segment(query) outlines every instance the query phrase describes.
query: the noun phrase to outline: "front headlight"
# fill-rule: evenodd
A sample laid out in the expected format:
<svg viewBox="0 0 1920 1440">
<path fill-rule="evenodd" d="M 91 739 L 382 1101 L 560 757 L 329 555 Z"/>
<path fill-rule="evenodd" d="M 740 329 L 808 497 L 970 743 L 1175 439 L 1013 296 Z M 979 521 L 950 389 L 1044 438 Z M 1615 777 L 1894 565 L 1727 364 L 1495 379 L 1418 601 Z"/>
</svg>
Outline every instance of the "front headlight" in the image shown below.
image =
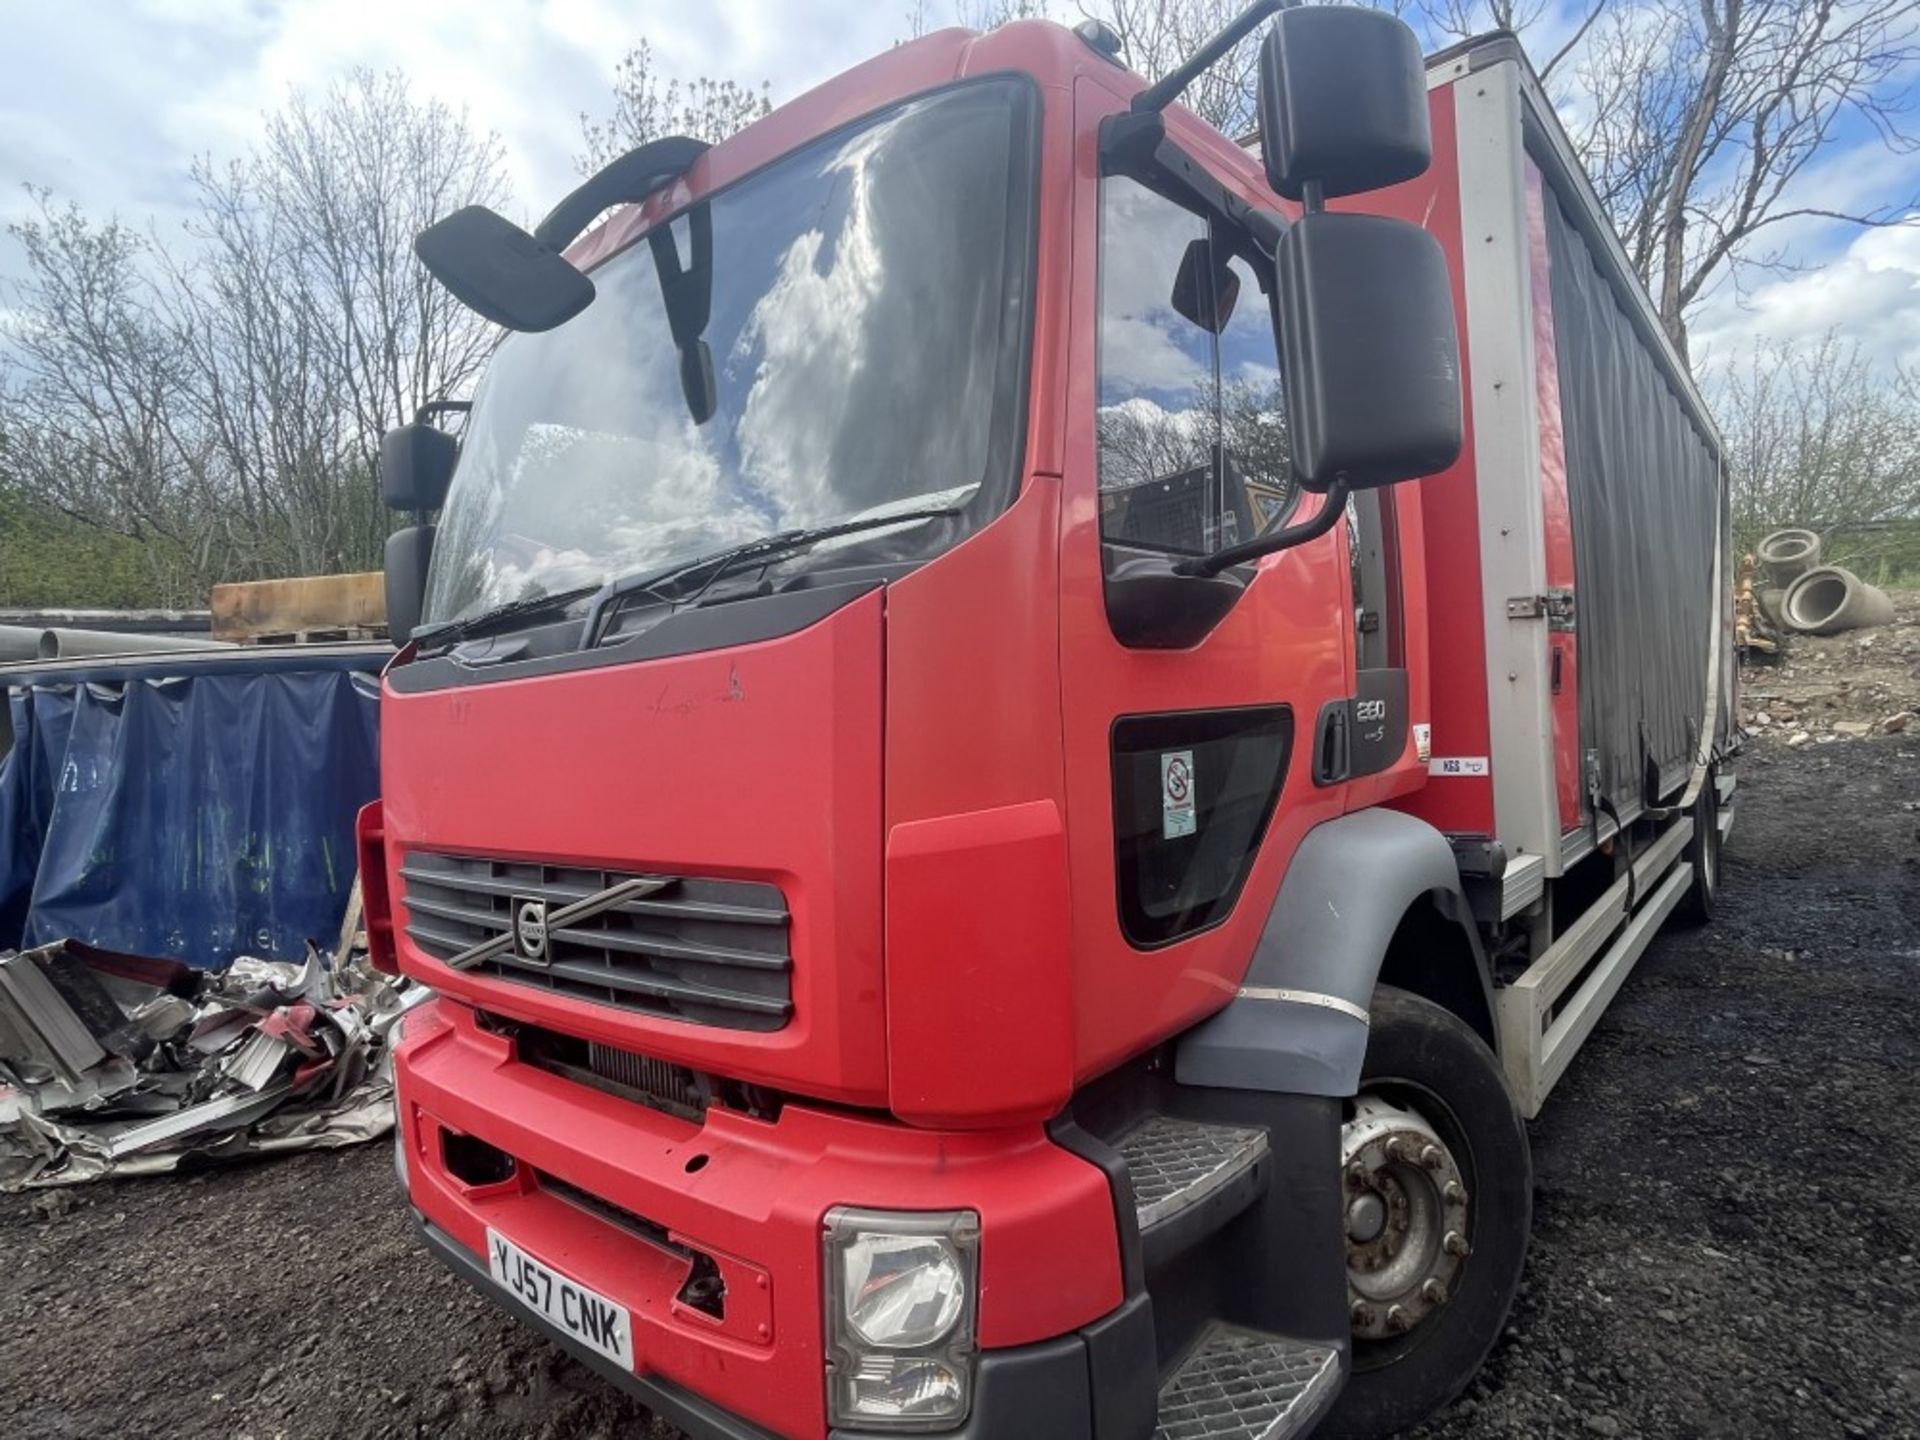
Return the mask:
<svg viewBox="0 0 1920 1440">
<path fill-rule="evenodd" d="M 951 1429 L 965 1419 L 970 1401 L 979 1224 L 974 1212 L 916 1213 L 874 1211 L 840 1207 L 827 1214 L 825 1238 L 829 1354 L 828 1381 L 831 1422 L 901 1430 Z"/>
</svg>

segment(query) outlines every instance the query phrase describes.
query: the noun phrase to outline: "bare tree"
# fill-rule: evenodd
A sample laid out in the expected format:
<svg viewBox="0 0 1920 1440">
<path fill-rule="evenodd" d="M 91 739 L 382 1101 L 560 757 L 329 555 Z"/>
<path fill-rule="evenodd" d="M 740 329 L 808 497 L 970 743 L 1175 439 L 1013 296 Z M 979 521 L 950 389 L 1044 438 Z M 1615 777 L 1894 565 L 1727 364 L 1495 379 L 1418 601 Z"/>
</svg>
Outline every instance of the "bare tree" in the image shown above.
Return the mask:
<svg viewBox="0 0 1920 1440">
<path fill-rule="evenodd" d="M 1817 218 L 1868 226 L 1909 223 L 1920 193 L 1861 208 L 1834 207 L 1814 199 L 1807 184 L 1815 161 L 1832 154 L 1842 127 L 1853 121 L 1895 150 L 1912 150 L 1915 138 L 1903 127 L 1912 92 L 1900 81 L 1920 59 L 1920 0 L 1645 0 L 1609 13 L 1574 70 L 1574 90 L 1590 118 L 1577 135 L 1584 160 L 1635 264 L 1654 296 L 1667 331 L 1685 355 L 1688 311 L 1717 279 L 1748 266 L 1785 264 L 1783 247 L 1765 245 L 1774 228 L 1796 219 Z"/>
<path fill-rule="evenodd" d="M 142 273 L 148 244 L 116 219 L 95 225 L 72 204 L 58 205 L 45 190 L 33 191 L 37 216 L 8 226 L 26 259 L 25 278 L 8 287 L 1 331 L 14 359 L 1 399 L 0 468 L 22 493 L 85 524 L 143 542 L 157 596 L 168 603 L 190 598 L 196 577 L 219 559 L 216 540 L 197 524 L 207 499 L 194 461 L 201 447 L 177 429 L 177 404 L 188 380 L 185 358 L 154 307 Z"/>
<path fill-rule="evenodd" d="M 268 119 L 263 147 L 250 161 L 247 178 L 253 196 L 284 242 L 299 279 L 294 291 L 314 333 L 337 346 L 345 395 L 351 399 L 364 511 L 377 522 L 378 512 L 372 481 L 380 435 L 429 400 L 466 389 L 481 368 L 496 332 L 433 280 L 411 251 L 414 237 L 436 219 L 469 204 L 500 205 L 507 197 L 503 149 L 496 135 L 474 131 L 465 118 L 437 101 L 413 101 L 403 75 L 356 69 L 316 104 L 296 94 L 281 113 Z"/>
<path fill-rule="evenodd" d="M 688 83 L 662 74 L 649 41 L 642 40 L 615 66 L 613 115 L 597 122 L 584 112 L 580 116 L 584 148 L 575 161 L 580 173 L 588 176 L 627 151 L 665 135 L 680 134 L 715 143 L 771 112 L 770 87 L 764 80 L 757 89 L 735 81 L 699 77 Z"/>
<path fill-rule="evenodd" d="M 1871 535 L 1889 522 L 1920 519 L 1920 376 L 1897 367 L 1891 377 L 1876 373 L 1860 346 L 1830 334 L 1813 345 L 1762 342 L 1739 367 L 1729 367 L 1717 381 L 1716 408 L 1728 443 L 1735 531 L 1740 544 L 1749 548 L 1767 532 L 1785 525 L 1806 526 L 1846 541 L 1840 554 L 1871 554 Z"/>
<path fill-rule="evenodd" d="M 1080 16 L 1104 20 L 1120 36 L 1127 65 L 1152 80 L 1168 73 L 1242 12 L 1245 0 L 1077 0 Z M 1557 15 L 1551 0 L 1316 0 L 1320 3 L 1359 3 L 1404 17 L 1438 40 L 1461 39 L 1499 29 L 1510 30 L 1523 37 Z M 1259 45 L 1264 32 L 1257 31 L 1196 81 L 1181 100 L 1204 120 L 1233 137 L 1248 134 L 1254 129 Z M 1542 76 L 1549 75 L 1574 50 L 1612 0 L 1589 0 L 1588 9 L 1554 51 L 1533 57 Z"/>
<path fill-rule="evenodd" d="M 1170 72 L 1245 9 L 1243 0 L 1107 0 L 1104 4 L 1081 0 L 1081 15 L 1104 20 L 1120 38 L 1127 66 L 1151 80 Z M 1195 81 L 1182 98 L 1182 103 L 1223 133 L 1237 137 L 1254 129 L 1259 36 L 1256 32 Z"/>
<path fill-rule="evenodd" d="M 12 228 L 27 257 L 27 278 L 10 292 L 4 330 L 15 360 L 0 400 L 0 473 L 33 501 L 144 545 L 165 599 L 200 599 L 214 580 L 376 566 L 389 519 L 377 502 L 375 464 L 380 435 L 428 399 L 468 388 L 484 360 L 494 332 L 432 282 L 411 252 L 412 237 L 437 217 L 468 203 L 500 202 L 506 195 L 500 146 L 439 104 L 414 104 L 399 76 L 355 72 L 316 103 L 295 94 L 284 111 L 266 119 L 261 146 L 237 163 L 193 167 L 197 206 L 180 241 L 164 246 L 113 220 L 101 225 L 41 194 L 38 217 Z"/>
<path fill-rule="evenodd" d="M 1506 30 L 1522 37 L 1557 18 L 1557 8 L 1552 0 L 1403 0 L 1390 8 L 1424 22 L 1434 37 L 1443 40 L 1462 40 L 1494 30 Z M 1549 79 L 1568 56 L 1573 54 L 1600 18 L 1616 0 L 1587 0 L 1580 18 L 1553 51 L 1528 46 L 1529 57 L 1542 80 Z"/>
<path fill-rule="evenodd" d="M 194 170 L 200 207 L 191 262 L 165 258 L 161 302 L 191 368 L 178 406 L 206 439 L 209 491 L 219 498 L 206 521 L 223 532 L 244 570 L 260 573 L 318 573 L 357 563 L 368 548 L 356 520 L 369 500 L 352 482 L 359 441 L 357 419 L 341 402 L 351 394 L 349 349 L 311 294 L 303 242 L 262 203 L 249 166 L 218 169 L 204 163 Z"/>
</svg>

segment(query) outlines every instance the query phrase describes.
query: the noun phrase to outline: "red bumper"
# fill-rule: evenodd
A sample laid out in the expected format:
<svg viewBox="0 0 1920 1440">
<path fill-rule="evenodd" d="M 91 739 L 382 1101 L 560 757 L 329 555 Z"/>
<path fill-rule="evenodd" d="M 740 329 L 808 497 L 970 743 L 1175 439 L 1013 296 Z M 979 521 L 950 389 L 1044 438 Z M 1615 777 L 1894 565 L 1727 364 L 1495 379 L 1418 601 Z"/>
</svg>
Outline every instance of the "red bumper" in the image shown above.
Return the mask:
<svg viewBox="0 0 1920 1440">
<path fill-rule="evenodd" d="M 835 1205 L 908 1210 L 974 1209 L 981 1219 L 978 1343 L 990 1351 L 1066 1334 L 1114 1309 L 1123 1300 L 1111 1190 L 1100 1170 L 1050 1143 L 1039 1127 L 984 1133 L 937 1132 L 788 1106 L 772 1124 L 715 1108 L 702 1123 L 683 1121 L 517 1062 L 509 1040 L 479 1029 L 470 1010 L 442 999 L 413 1012 L 395 1058 L 399 1115 L 412 1203 L 429 1223 L 482 1260 L 489 1226 L 559 1272 L 630 1308 L 638 1374 L 659 1378 L 778 1434 L 824 1436 L 822 1218 Z M 446 1168 L 442 1135 L 473 1136 L 516 1159 L 514 1178 L 492 1185 L 466 1185 Z M 675 1299 L 689 1272 L 686 1249 L 712 1256 L 726 1284 L 725 1314 L 718 1320 Z M 664 1231 L 671 1248 L 645 1240 L 632 1219 Z M 628 1212 L 625 1220 L 594 1213 L 584 1196 Z M 542 1175 L 576 1191 L 576 1199 L 540 1183 Z"/>
</svg>

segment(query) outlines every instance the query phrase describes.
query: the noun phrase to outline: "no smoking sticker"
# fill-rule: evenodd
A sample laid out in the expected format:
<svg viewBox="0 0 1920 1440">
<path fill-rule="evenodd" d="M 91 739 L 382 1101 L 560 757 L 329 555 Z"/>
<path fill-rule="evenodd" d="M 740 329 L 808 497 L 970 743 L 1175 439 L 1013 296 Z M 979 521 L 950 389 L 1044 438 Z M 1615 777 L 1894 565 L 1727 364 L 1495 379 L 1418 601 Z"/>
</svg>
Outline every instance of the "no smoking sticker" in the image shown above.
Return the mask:
<svg viewBox="0 0 1920 1440">
<path fill-rule="evenodd" d="M 1164 753 L 1161 758 L 1163 815 L 1163 838 L 1170 839 L 1187 836 L 1195 833 L 1193 752 L 1187 750 Z"/>
</svg>

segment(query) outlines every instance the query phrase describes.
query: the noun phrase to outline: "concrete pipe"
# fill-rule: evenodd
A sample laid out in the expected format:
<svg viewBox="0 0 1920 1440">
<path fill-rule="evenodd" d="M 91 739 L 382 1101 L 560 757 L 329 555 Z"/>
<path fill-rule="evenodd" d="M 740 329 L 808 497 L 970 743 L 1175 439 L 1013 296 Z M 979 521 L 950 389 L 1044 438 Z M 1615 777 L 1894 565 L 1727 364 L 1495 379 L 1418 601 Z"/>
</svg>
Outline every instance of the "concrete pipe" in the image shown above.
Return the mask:
<svg viewBox="0 0 1920 1440">
<path fill-rule="evenodd" d="M 1760 588 L 1756 593 L 1756 604 L 1761 614 L 1769 623 L 1777 628 L 1784 625 L 1783 611 L 1784 589 L 1776 587 Z"/>
<path fill-rule="evenodd" d="M 39 644 L 42 631 L 37 627 L 0 625 L 0 664 L 39 658 Z"/>
<path fill-rule="evenodd" d="M 1822 544 L 1819 534 L 1807 529 L 1789 528 L 1777 531 L 1764 538 L 1756 548 L 1756 557 L 1774 587 L 1785 588 L 1801 575 L 1820 565 Z"/>
<path fill-rule="evenodd" d="M 1895 618 L 1892 602 L 1886 593 L 1841 567 L 1825 566 L 1806 571 L 1787 590 L 1782 604 L 1787 627 L 1804 634 L 1827 634 L 1888 624 Z"/>
<path fill-rule="evenodd" d="M 81 656 L 103 656 L 175 651 L 188 651 L 227 648 L 226 643 L 205 638 L 122 633 L 53 627 L 39 632 L 38 659 L 54 659 Z"/>
</svg>

